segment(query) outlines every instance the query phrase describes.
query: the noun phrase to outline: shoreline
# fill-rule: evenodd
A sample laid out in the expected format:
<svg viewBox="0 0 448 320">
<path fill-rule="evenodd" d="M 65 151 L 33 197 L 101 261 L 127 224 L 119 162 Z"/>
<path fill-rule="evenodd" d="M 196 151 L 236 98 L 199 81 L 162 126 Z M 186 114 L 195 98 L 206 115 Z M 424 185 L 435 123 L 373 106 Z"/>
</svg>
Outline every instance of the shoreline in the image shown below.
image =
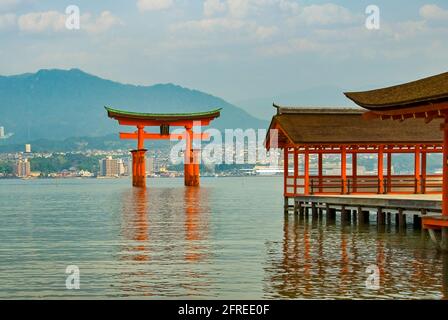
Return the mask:
<svg viewBox="0 0 448 320">
<path fill-rule="evenodd" d="M 6 177 L 0 177 L 0 181 L 5 180 L 20 180 L 24 181 L 35 180 L 66 180 L 70 179 L 85 180 L 107 180 L 126 179 L 130 179 L 130 176 L 125 176 L 123 177 L 36 177 L 28 178 Z M 275 177 L 282 178 L 282 175 L 249 175 L 245 176 L 241 175 L 229 175 L 227 176 L 201 176 L 201 178 L 233 178 L 237 177 L 242 178 L 270 178 Z M 184 179 L 183 175 L 178 177 L 147 177 L 147 179 Z"/>
</svg>

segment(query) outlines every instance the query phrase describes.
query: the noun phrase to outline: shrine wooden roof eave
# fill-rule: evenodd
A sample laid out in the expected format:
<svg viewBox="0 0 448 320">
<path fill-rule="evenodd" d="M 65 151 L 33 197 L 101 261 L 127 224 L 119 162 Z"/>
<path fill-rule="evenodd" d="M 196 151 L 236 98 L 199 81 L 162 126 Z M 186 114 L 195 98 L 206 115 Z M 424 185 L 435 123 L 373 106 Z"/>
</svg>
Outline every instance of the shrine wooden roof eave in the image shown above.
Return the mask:
<svg viewBox="0 0 448 320">
<path fill-rule="evenodd" d="M 270 139 L 271 137 L 271 133 L 270 135 L 271 130 L 277 130 L 281 133 L 278 134 L 278 139 L 280 135 L 282 135 L 290 142 L 288 143 L 293 143 L 292 139 L 288 134 L 281 126 L 278 122 L 276 118 L 276 116 L 273 116 L 267 131 L 264 143 L 265 148 L 269 151 L 271 148 L 271 143 Z M 284 147 L 281 147 L 281 143 L 277 143 L 280 144 L 276 147 L 280 148 Z"/>
<path fill-rule="evenodd" d="M 413 105 L 411 106 L 403 106 L 402 108 L 390 109 L 382 109 L 368 110 L 363 114 L 363 118 L 367 119 L 380 118 L 383 120 L 404 120 L 410 118 L 425 118 L 429 121 L 436 118 L 444 117 L 448 110 L 448 100 L 445 102 Z"/>
<path fill-rule="evenodd" d="M 344 92 L 345 96 L 363 108 L 373 111 L 383 111 L 403 109 L 409 109 L 424 106 L 430 108 L 434 105 L 440 105 L 441 103 L 448 102 L 448 72 L 414 81 L 389 87 L 373 90 L 361 92 Z"/>
<path fill-rule="evenodd" d="M 339 115 L 343 114 L 348 115 L 361 115 L 366 111 L 361 108 L 357 107 L 325 107 L 291 106 L 284 106 L 277 104 L 274 102 L 272 106 L 276 109 L 276 114 L 272 118 L 264 141 L 264 145 L 268 151 L 271 147 L 270 136 L 270 129 L 278 129 L 281 133 L 281 134 L 292 142 L 293 141 L 286 131 L 279 125 L 277 120 L 277 116 L 286 114 L 297 115 Z"/>
<path fill-rule="evenodd" d="M 174 122 L 179 121 L 190 121 L 211 120 L 219 117 L 222 108 L 215 109 L 208 111 L 203 112 L 185 113 L 145 113 L 125 111 L 121 110 L 115 109 L 105 106 L 109 118 L 112 118 L 118 120 L 146 121 Z"/>
<path fill-rule="evenodd" d="M 362 108 L 356 107 L 303 107 L 297 106 L 293 107 L 289 106 L 283 106 L 273 103 L 273 107 L 277 109 L 277 115 L 286 114 L 332 114 L 340 115 L 341 114 L 361 114 L 366 111 Z"/>
<path fill-rule="evenodd" d="M 265 145 L 268 150 L 272 147 L 277 147 L 281 149 L 288 145 L 300 146 L 341 145 L 414 145 L 420 144 L 427 145 L 440 145 L 443 141 L 442 135 L 438 121 L 431 122 L 430 126 L 420 126 L 415 128 L 416 119 L 403 122 L 398 124 L 392 123 L 388 125 L 382 120 L 371 121 L 361 120 L 364 118 L 362 113 L 350 114 L 341 113 L 337 114 L 286 114 L 274 115 L 271 121 L 265 140 Z M 271 146 L 270 135 L 270 130 L 278 130 L 278 146 Z"/>
</svg>

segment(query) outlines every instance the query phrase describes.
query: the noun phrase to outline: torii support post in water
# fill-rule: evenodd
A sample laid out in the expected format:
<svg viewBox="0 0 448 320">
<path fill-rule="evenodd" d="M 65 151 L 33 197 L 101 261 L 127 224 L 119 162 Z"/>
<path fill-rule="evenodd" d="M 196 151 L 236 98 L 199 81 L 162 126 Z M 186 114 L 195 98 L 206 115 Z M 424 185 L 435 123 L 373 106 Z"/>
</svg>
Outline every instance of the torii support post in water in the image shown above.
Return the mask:
<svg viewBox="0 0 448 320">
<path fill-rule="evenodd" d="M 146 188 L 146 176 L 145 155 L 147 150 L 144 146 L 144 140 L 157 140 L 184 139 L 186 142 L 186 148 L 184 154 L 184 182 L 186 186 L 199 186 L 200 182 L 199 175 L 199 159 L 197 150 L 193 150 L 193 142 L 195 139 L 202 140 L 210 139 L 207 134 L 193 132 L 193 127 L 200 127 L 209 125 L 211 121 L 219 117 L 221 109 L 217 109 L 205 112 L 166 114 L 129 112 L 105 107 L 109 117 L 117 120 L 120 125 L 137 127 L 137 131 L 130 133 L 120 133 L 120 138 L 137 140 L 137 149 L 131 151 L 132 155 L 132 186 Z M 170 127 L 185 127 L 185 132 L 177 134 L 170 134 Z M 150 133 L 145 131 L 145 127 L 160 127 L 160 133 Z"/>
</svg>

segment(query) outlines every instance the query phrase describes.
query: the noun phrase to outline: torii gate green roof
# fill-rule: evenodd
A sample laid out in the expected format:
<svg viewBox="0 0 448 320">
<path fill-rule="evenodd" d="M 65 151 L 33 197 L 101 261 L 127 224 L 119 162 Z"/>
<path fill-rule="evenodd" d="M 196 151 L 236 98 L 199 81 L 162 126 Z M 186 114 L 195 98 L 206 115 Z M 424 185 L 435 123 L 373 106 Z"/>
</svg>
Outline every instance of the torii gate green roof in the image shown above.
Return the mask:
<svg viewBox="0 0 448 320">
<path fill-rule="evenodd" d="M 109 117 L 116 119 L 121 118 L 141 120 L 163 120 L 167 121 L 186 120 L 191 120 L 212 119 L 216 118 L 220 116 L 220 112 L 222 108 L 215 109 L 208 111 L 203 112 L 185 113 L 143 113 L 126 111 L 115 109 L 108 107 L 104 107 L 107 111 Z"/>
</svg>

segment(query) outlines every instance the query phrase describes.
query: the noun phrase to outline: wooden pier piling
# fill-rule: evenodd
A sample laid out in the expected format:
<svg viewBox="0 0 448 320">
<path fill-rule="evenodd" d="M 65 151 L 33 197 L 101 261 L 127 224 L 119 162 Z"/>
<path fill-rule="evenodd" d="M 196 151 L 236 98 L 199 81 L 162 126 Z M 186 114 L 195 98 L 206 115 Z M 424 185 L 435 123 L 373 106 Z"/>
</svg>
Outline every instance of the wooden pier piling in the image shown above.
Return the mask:
<svg viewBox="0 0 448 320">
<path fill-rule="evenodd" d="M 401 230 L 406 228 L 406 224 L 407 216 L 412 217 L 413 225 L 415 229 L 420 229 L 422 224 L 422 217 L 436 217 L 441 216 L 441 201 L 435 196 L 422 195 L 414 196 L 370 196 L 366 197 L 354 196 L 317 196 L 311 195 L 307 196 L 298 196 L 293 198 L 295 204 L 291 205 L 285 197 L 285 212 L 293 211 L 294 215 L 302 217 L 306 220 L 310 220 L 314 222 L 325 219 L 327 224 L 332 224 L 336 223 L 336 218 L 339 214 L 341 225 L 357 224 L 359 226 L 370 224 L 370 214 L 376 214 L 376 224 L 381 227 L 395 225 L 395 227 Z"/>
<path fill-rule="evenodd" d="M 386 224 L 385 215 L 383 210 L 384 209 L 380 207 L 380 208 L 377 209 L 377 225 L 382 226 Z"/>
</svg>

